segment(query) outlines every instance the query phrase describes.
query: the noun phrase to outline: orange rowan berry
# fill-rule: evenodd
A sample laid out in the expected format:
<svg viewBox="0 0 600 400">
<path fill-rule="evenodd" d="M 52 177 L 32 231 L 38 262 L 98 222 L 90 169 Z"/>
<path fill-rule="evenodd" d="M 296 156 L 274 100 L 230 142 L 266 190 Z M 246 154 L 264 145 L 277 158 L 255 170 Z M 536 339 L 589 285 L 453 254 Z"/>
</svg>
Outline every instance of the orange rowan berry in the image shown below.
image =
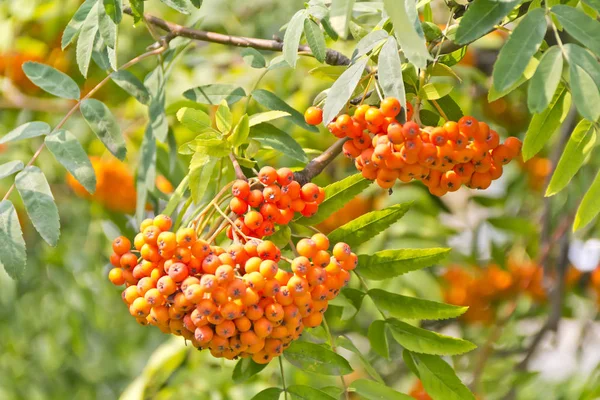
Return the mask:
<svg viewBox="0 0 600 400">
<path fill-rule="evenodd" d="M 286 194 L 293 200 L 297 199 L 300 197 L 301 189 L 301 185 L 296 181 L 292 181 L 291 183 L 281 188 L 282 192 L 282 194 Z"/>
<path fill-rule="evenodd" d="M 370 109 L 370 105 L 364 104 L 359 106 L 355 110 L 353 118 L 358 122 L 361 123 L 365 123 L 366 121 L 365 116 L 366 112 Z"/>
<path fill-rule="evenodd" d="M 299 255 L 304 256 L 310 258 L 312 258 L 316 253 L 318 251 L 316 243 L 312 240 L 312 239 L 304 238 L 297 243 L 296 248 L 298 252 Z"/>
<path fill-rule="evenodd" d="M 442 127 L 437 127 L 432 130 L 432 131 L 430 135 L 430 139 L 432 144 L 436 146 L 442 146 L 446 144 L 448 140 L 448 134 L 444 128 Z"/>
<path fill-rule="evenodd" d="M 123 269 L 131 270 L 137 265 L 138 261 L 137 256 L 134 254 L 130 252 L 123 254 L 120 259 L 120 264 Z"/>
<path fill-rule="evenodd" d="M 144 219 L 140 225 L 140 232 L 142 232 L 148 227 L 153 225 L 153 219 Z"/>
<path fill-rule="evenodd" d="M 157 247 L 153 245 L 150 245 L 146 243 L 142 247 L 141 251 L 140 252 L 141 257 L 145 260 L 153 262 L 158 262 L 161 258 Z"/>
<path fill-rule="evenodd" d="M 355 147 L 361 151 L 366 149 L 370 147 L 371 145 L 371 139 L 369 135 L 365 133 L 363 133 L 360 137 L 354 138 L 352 141 Z"/>
<path fill-rule="evenodd" d="M 312 258 L 312 263 L 313 261 L 314 266 L 325 267 L 330 263 L 330 260 L 331 256 L 328 251 L 322 250 L 318 250 Z"/>
<path fill-rule="evenodd" d="M 112 246 L 114 253 L 120 256 L 130 251 L 131 247 L 131 242 L 125 237 L 123 236 L 119 236 L 121 237 L 117 237 L 112 243 Z"/>
<path fill-rule="evenodd" d="M 192 254 L 190 249 L 186 247 L 177 247 L 173 255 L 173 259 L 179 262 L 188 264 L 187 263 L 191 261 Z"/>
<path fill-rule="evenodd" d="M 193 228 L 182 228 L 177 231 L 176 236 L 176 240 L 178 245 L 184 247 L 191 247 L 195 243 L 197 239 L 196 234 Z"/>
<path fill-rule="evenodd" d="M 275 303 L 273 303 L 266 306 L 265 311 L 265 316 L 269 321 L 273 322 L 277 322 L 283 320 L 284 314 L 284 310 L 282 305 Z"/>
<path fill-rule="evenodd" d="M 110 263 L 115 267 L 121 267 L 120 261 L 121 257 L 115 253 L 112 253 L 110 257 Z"/>
<path fill-rule="evenodd" d="M 513 151 L 509 147 L 504 144 L 500 144 L 496 148 L 492 150 L 492 158 L 495 164 L 501 165 L 505 165 L 509 163 L 512 159 L 512 155 Z"/>
<path fill-rule="evenodd" d="M 241 316 L 243 311 L 242 306 L 232 301 L 223 304 L 220 308 L 220 312 L 223 316 L 225 320 L 233 320 Z"/>
<path fill-rule="evenodd" d="M 514 137 L 509 137 L 505 140 L 504 145 L 511 151 L 510 154 L 511 158 L 515 158 L 516 157 L 520 154 L 522 146 L 521 142 L 518 138 Z"/>
<path fill-rule="evenodd" d="M 201 240 L 198 240 L 192 245 L 191 250 L 193 256 L 199 260 L 203 260 L 209 253 L 210 255 L 210 246 L 206 241 L 199 239 Z"/>
<path fill-rule="evenodd" d="M 444 130 L 447 132 L 449 140 L 456 141 L 460 132 L 459 129 L 458 123 L 454 121 L 447 121 L 443 126 Z"/>
<path fill-rule="evenodd" d="M 322 323 L 323 317 L 323 315 L 319 312 L 313 312 L 302 320 L 304 325 L 307 327 L 313 328 L 318 326 Z"/>
<path fill-rule="evenodd" d="M 202 288 L 205 293 L 209 293 L 213 292 L 216 288 L 218 284 L 217 284 L 215 276 L 211 274 L 203 274 L 200 280 L 200 284 Z"/>
<path fill-rule="evenodd" d="M 256 291 L 259 291 L 263 289 L 265 284 L 265 279 L 261 273 L 259 272 L 251 272 L 243 276 L 244 281 L 245 281 L 248 286 Z"/>
<path fill-rule="evenodd" d="M 167 231 L 171 228 L 173 223 L 172 219 L 168 216 L 164 215 L 160 215 L 156 216 L 153 221 L 153 225 L 157 227 L 162 231 Z"/>
<path fill-rule="evenodd" d="M 451 170 L 442 174 L 440 182 L 440 188 L 447 191 L 452 192 L 456 191 L 461 187 L 462 181 L 459 175 L 455 171 Z"/>
<path fill-rule="evenodd" d="M 490 186 L 491 182 L 491 177 L 489 173 L 484 173 L 474 172 L 472 176 L 471 175 L 471 180 L 469 186 L 470 187 L 475 189 L 479 189 L 483 190 L 488 188 Z"/>
<path fill-rule="evenodd" d="M 233 197 L 230 201 L 229 208 L 230 206 L 231 211 L 239 215 L 242 215 L 247 212 L 248 208 L 248 203 L 240 198 L 236 197 Z"/>
<path fill-rule="evenodd" d="M 112 268 L 109 273 L 108 277 L 111 282 L 112 283 L 117 286 L 123 285 L 125 282 L 125 278 L 123 274 L 123 270 L 120 268 Z"/>
<path fill-rule="evenodd" d="M 278 266 L 276 262 L 267 259 L 261 262 L 259 271 L 262 276 L 267 279 L 269 279 L 274 278 L 278 271 Z"/>
<path fill-rule="evenodd" d="M 159 234 L 156 242 L 159 249 L 166 251 L 174 251 L 177 246 L 176 235 L 172 232 L 168 231 L 164 231 Z"/>
<path fill-rule="evenodd" d="M 146 299 L 142 297 L 137 297 L 130 306 L 129 309 L 131 315 L 137 317 L 146 317 L 149 315 L 151 308 L 150 304 L 148 303 Z"/>
<path fill-rule="evenodd" d="M 279 217 L 281 213 L 279 209 L 275 204 L 269 203 L 264 203 L 260 208 L 260 214 L 262 215 L 263 219 L 264 220 L 273 222 L 277 220 Z M 261 223 L 263 222 L 262 220 Z"/>
<path fill-rule="evenodd" d="M 454 172 L 458 175 L 461 180 L 462 183 L 465 184 L 469 182 L 473 173 L 475 169 L 472 163 L 468 162 L 470 163 L 464 163 L 458 164 L 453 168 Z"/>
<path fill-rule="evenodd" d="M 307 280 L 299 276 L 292 276 L 288 282 L 287 287 L 288 287 L 293 298 L 303 294 L 307 292 L 309 286 Z"/>
<path fill-rule="evenodd" d="M 244 200 L 247 200 L 250 193 L 250 186 L 248 182 L 244 180 L 236 180 L 232 186 L 232 195 L 237 198 Z"/>
<path fill-rule="evenodd" d="M 365 116 L 365 120 L 367 123 L 377 127 L 383 124 L 385 116 L 383 114 L 380 109 L 373 107 L 371 107 L 366 111 Z"/>
<path fill-rule="evenodd" d="M 271 185 L 276 182 L 277 178 L 277 172 L 274 167 L 266 166 L 260 169 L 258 176 L 259 180 L 265 185 Z"/>
<path fill-rule="evenodd" d="M 503 173 L 503 168 L 501 164 L 492 163 L 488 172 L 489 173 L 492 180 L 496 180 L 500 178 Z"/>
<path fill-rule="evenodd" d="M 281 197 L 281 189 L 275 184 L 271 185 L 270 185 L 263 189 L 263 193 L 264 201 L 268 203 L 274 203 L 278 202 Z"/>
<path fill-rule="evenodd" d="M 398 99 L 391 97 L 383 99 L 380 105 L 380 109 L 385 117 L 395 118 L 400 112 L 402 108 Z"/>
<path fill-rule="evenodd" d="M 150 225 L 143 230 L 144 240 L 146 244 L 155 245 L 156 245 L 158 237 L 161 232 L 161 230 L 157 227 L 153 225 Z"/>
<path fill-rule="evenodd" d="M 407 102 L 406 105 L 406 120 L 412 120 L 414 111 L 411 103 Z"/>
<path fill-rule="evenodd" d="M 307 124 L 312 125 L 317 125 L 321 123 L 322 121 L 322 117 L 323 113 L 322 109 L 312 106 L 306 110 L 304 115 L 305 121 Z"/>
<path fill-rule="evenodd" d="M 315 233 L 311 238 L 315 244 L 318 250 L 328 250 L 330 243 L 328 237 L 322 233 Z"/>
<path fill-rule="evenodd" d="M 214 336 L 214 332 L 212 328 L 207 325 L 203 325 L 205 326 L 198 327 L 194 332 L 194 336 L 198 343 L 202 346 L 206 345 L 211 342 Z"/>
<path fill-rule="evenodd" d="M 248 228 L 253 229 L 257 229 L 262 224 L 264 219 L 261 213 L 257 212 L 258 211 L 250 210 L 244 217 L 244 223 Z"/>
<path fill-rule="evenodd" d="M 435 145 L 431 143 L 423 143 L 419 151 L 418 156 L 418 162 L 422 165 L 426 166 L 430 166 L 434 164 L 437 158 L 437 149 Z"/>
<path fill-rule="evenodd" d="M 336 118 L 335 124 L 338 129 L 345 134 L 349 131 L 352 123 L 351 117 L 350 116 L 346 114 L 342 114 Z"/>
<path fill-rule="evenodd" d="M 293 183 L 294 178 L 294 174 L 292 170 L 284 167 L 285 168 L 279 168 L 277 171 L 277 182 L 281 187 L 291 184 L 292 181 Z"/>
<path fill-rule="evenodd" d="M 403 132 L 403 128 L 401 124 L 397 122 L 394 121 L 388 125 L 387 132 L 387 136 L 390 142 L 394 144 L 400 144 L 404 142 L 405 138 Z"/>
<path fill-rule="evenodd" d="M 418 124 L 412 121 L 408 121 L 410 122 L 405 123 L 402 128 L 402 132 L 406 140 L 409 140 L 414 139 L 418 137 L 420 133 L 420 129 Z"/>
<path fill-rule="evenodd" d="M 354 253 L 352 252 L 349 257 L 345 260 L 342 261 L 342 268 L 347 271 L 350 271 L 355 269 L 358 265 L 358 256 Z"/>
<path fill-rule="evenodd" d="M 332 253 L 335 258 L 340 261 L 344 261 L 345 260 L 351 255 L 352 251 L 349 245 L 345 243 L 341 242 L 340 242 L 336 244 L 335 245 L 332 252 Z"/>
<path fill-rule="evenodd" d="M 473 162 L 475 172 L 484 173 L 489 171 L 491 167 L 493 160 L 489 153 L 486 153 L 485 157 L 483 159 L 476 161 Z"/>
<path fill-rule="evenodd" d="M 267 319 L 265 317 L 261 317 L 261 318 L 253 322 L 254 331 L 259 338 L 265 338 L 269 336 L 272 331 L 273 327 L 272 323 Z"/>
<path fill-rule="evenodd" d="M 301 198 L 306 202 L 312 202 L 316 201 L 319 196 L 319 188 L 316 184 L 312 183 L 308 183 L 304 185 L 303 185 L 301 189 Z"/>
<path fill-rule="evenodd" d="M 496 148 L 499 144 L 499 136 L 497 132 L 493 130 L 489 130 L 489 131 L 485 140 L 489 149 L 492 150 Z"/>
<path fill-rule="evenodd" d="M 260 258 L 264 260 L 275 260 L 280 252 L 276 245 L 272 242 L 267 240 L 260 243 L 257 247 L 257 253 Z"/>
<path fill-rule="evenodd" d="M 250 206 L 255 208 L 259 206 L 263 203 L 264 199 L 263 193 L 262 190 L 257 189 L 253 189 L 250 193 L 247 201 Z"/>
<path fill-rule="evenodd" d="M 343 143 L 343 155 L 349 158 L 355 158 L 359 155 L 361 151 L 356 147 L 353 141 L 349 140 Z"/>
</svg>

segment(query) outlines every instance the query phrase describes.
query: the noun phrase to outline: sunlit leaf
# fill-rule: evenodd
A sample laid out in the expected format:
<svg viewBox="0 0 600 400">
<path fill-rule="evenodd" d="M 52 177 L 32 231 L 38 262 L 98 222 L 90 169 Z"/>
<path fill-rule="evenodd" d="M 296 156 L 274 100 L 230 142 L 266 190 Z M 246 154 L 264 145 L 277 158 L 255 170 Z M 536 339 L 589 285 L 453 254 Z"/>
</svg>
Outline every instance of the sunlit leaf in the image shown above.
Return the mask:
<svg viewBox="0 0 600 400">
<path fill-rule="evenodd" d="M 419 373 L 419 377 L 427 393 L 435 399 L 462 400 L 475 400 L 475 396 L 470 391 L 460 380 L 453 369 L 439 356 L 423 354 L 408 353 Z"/>
<path fill-rule="evenodd" d="M 263 390 L 251 398 L 251 400 L 279 400 L 281 394 L 283 390 L 279 388 L 272 387 Z M 242 361 L 246 359 L 244 359 L 239 360 Z M 266 364 L 263 365 L 266 366 Z"/>
<path fill-rule="evenodd" d="M 117 24 L 121 22 L 122 16 L 122 0 L 103 0 L 104 7 L 108 16 Z"/>
<path fill-rule="evenodd" d="M 291 385 L 287 390 L 290 395 L 292 400 L 335 400 L 335 398 L 320 390 L 309 386 L 303 385 Z"/>
<path fill-rule="evenodd" d="M 326 194 L 325 199 L 320 205 L 316 214 L 309 218 L 303 217 L 296 222 L 306 225 L 315 225 L 326 219 L 334 213 L 339 210 L 346 204 L 371 185 L 372 181 L 367 180 L 360 174 L 355 174 L 333 183 L 324 188 Z"/>
<path fill-rule="evenodd" d="M 80 90 L 74 80 L 67 75 L 59 71 L 54 68 L 44 64 L 29 61 L 23 64 L 22 69 L 30 81 L 45 91 L 56 96 L 69 99 L 79 99 L 80 95 Z"/>
<path fill-rule="evenodd" d="M 14 279 L 22 278 L 26 265 L 26 249 L 18 216 L 13 204 L 7 200 L 0 201 L 0 261 L 8 275 Z"/>
<path fill-rule="evenodd" d="M 332 0 L 332 1 L 329 13 L 329 19 L 326 23 L 331 25 L 333 31 L 345 40 L 348 36 L 348 30 L 350 19 L 351 21 L 353 7 L 355 3 L 355 0 Z M 335 41 L 337 38 L 328 33 Z"/>
<path fill-rule="evenodd" d="M 596 142 L 597 136 L 594 125 L 590 122 L 586 120 L 581 120 L 572 133 L 567 143 L 553 174 L 545 195 L 551 196 L 559 192 L 565 188 L 583 164 L 584 160 L 588 157 Z"/>
<path fill-rule="evenodd" d="M 359 357 L 363 366 L 370 376 L 374 379 L 381 383 L 384 383 L 383 379 L 369 361 L 352 342 L 351 340 L 344 336 L 339 336 L 336 340 L 336 346 L 344 348 L 351 351 Z"/>
<path fill-rule="evenodd" d="M 396 39 L 389 36 L 386 42 L 380 51 L 378 63 L 378 71 L 379 83 L 386 97 L 394 97 L 399 100 L 403 108 L 406 108 L 406 103 L 405 90 L 402 73 L 402 67 L 397 44 Z"/>
<path fill-rule="evenodd" d="M 349 391 L 357 393 L 362 399 L 369 400 L 414 400 L 414 398 L 405 394 L 403 394 L 387 386 L 383 383 L 373 381 L 365 379 L 358 379 L 349 384 Z"/>
<path fill-rule="evenodd" d="M 394 318 L 390 318 L 385 321 L 391 329 L 393 336 L 398 343 L 406 349 L 413 352 L 436 355 L 454 355 L 466 353 L 476 348 L 474 344 L 465 340 L 440 334 L 410 325 Z"/>
<path fill-rule="evenodd" d="M 600 22 L 590 17 L 580 10 L 572 6 L 559 4 L 552 7 L 551 10 L 565 30 L 575 39 L 596 54 L 596 56 L 600 56 L 600 32 Z"/>
<path fill-rule="evenodd" d="M 139 153 L 139 161 L 137 170 L 136 189 L 137 194 L 136 209 L 136 217 L 138 221 L 142 221 L 145 211 L 147 200 L 148 192 L 154 188 L 156 177 L 156 162 L 157 158 L 156 145 L 156 140 L 150 125 L 147 125 L 146 129 Z"/>
<path fill-rule="evenodd" d="M 94 193 L 96 189 L 96 179 L 95 172 L 86 152 L 81 145 L 75 136 L 66 130 L 60 130 L 44 138 L 46 146 L 55 157 L 71 174 L 89 193 Z"/>
<path fill-rule="evenodd" d="M 545 10 L 541 8 L 528 12 L 525 16 L 514 30 L 505 44 L 501 49 L 494 67 L 492 76 L 494 87 L 500 92 L 506 90 L 520 78 L 524 72 L 530 60 L 538 50 L 542 42 L 547 29 L 547 23 L 545 17 Z"/>
<path fill-rule="evenodd" d="M 526 161 L 539 152 L 565 119 L 571 104 L 571 96 L 566 87 L 562 86 L 558 90 L 548 108 L 541 113 L 533 115 L 524 139 L 522 151 L 523 159 Z"/>
<path fill-rule="evenodd" d="M 241 358 L 236 364 L 234 368 L 232 378 L 234 383 L 238 384 L 242 383 L 246 381 L 253 376 L 254 376 L 264 369 L 268 364 L 259 364 L 255 362 L 250 358 Z"/>
<path fill-rule="evenodd" d="M 309 125 L 305 122 L 303 114 L 293 108 L 272 92 L 262 89 L 257 89 L 252 92 L 253 99 L 263 106 L 271 110 L 274 110 L 286 112 L 290 114 L 290 116 L 285 118 L 302 128 L 314 132 L 319 132 L 317 127 Z"/>
<path fill-rule="evenodd" d="M 95 99 L 86 99 L 81 104 L 81 112 L 91 129 L 111 153 L 120 160 L 124 160 L 127 152 L 124 139 L 119 126 L 115 118 L 105 104 Z"/>
<path fill-rule="evenodd" d="M 190 100 L 203 104 L 218 105 L 222 100 L 226 100 L 230 106 L 246 96 L 245 90 L 238 86 L 227 84 L 209 84 L 190 89 L 183 93 L 184 97 Z"/>
<path fill-rule="evenodd" d="M 236 148 L 247 142 L 250 130 L 249 120 L 247 114 L 244 114 L 240 119 L 234 129 L 231 135 L 228 140 L 234 148 Z"/>
<path fill-rule="evenodd" d="M 254 114 L 249 117 L 249 126 L 251 127 L 259 124 L 264 122 L 268 122 L 277 119 L 290 116 L 289 112 L 281 111 L 269 111 L 265 112 Z"/>
<path fill-rule="evenodd" d="M 425 37 L 419 20 L 415 2 L 410 0 L 384 0 L 384 4 L 385 10 L 389 15 L 394 27 L 394 33 L 406 58 L 418 68 L 425 68 L 428 60 L 432 58 L 427 49 Z"/>
<path fill-rule="evenodd" d="M 160 0 L 161 2 L 179 12 L 183 14 L 189 14 L 189 12 L 187 8 L 187 5 L 185 0 Z"/>
<path fill-rule="evenodd" d="M 359 254 L 360 275 L 373 280 L 382 280 L 391 278 L 413 271 L 433 265 L 447 256 L 450 250 L 447 248 L 433 248 L 429 249 L 405 249 L 385 250 L 377 252 L 373 254 Z"/>
<path fill-rule="evenodd" d="M 308 158 L 302 147 L 289 135 L 283 131 L 267 123 L 262 123 L 251 128 L 249 137 L 261 143 L 264 147 L 276 150 L 290 157 L 302 162 L 307 162 Z"/>
<path fill-rule="evenodd" d="M 76 59 L 79 70 L 84 77 L 87 77 L 90 62 L 94 45 L 94 40 L 99 29 L 98 18 L 98 12 L 99 4 L 96 4 L 90 11 L 83 23 L 81 27 L 81 31 L 76 46 Z"/>
<path fill-rule="evenodd" d="M 389 207 L 382 210 L 372 211 L 359 217 L 348 223 L 336 229 L 328 235 L 332 243 L 344 242 L 354 248 L 376 236 L 380 233 L 384 231 L 397 221 L 409 210 L 411 203 L 401 203 Z"/>
<path fill-rule="evenodd" d="M 29 217 L 35 228 L 43 239 L 51 246 L 56 246 L 60 235 L 60 224 L 58 212 L 50 187 L 43 172 L 37 167 L 33 166 L 29 166 L 17 174 L 15 181 L 15 185 L 22 199 Z"/>
<path fill-rule="evenodd" d="M 498 1 L 496 0 L 474 0 L 469 6 L 461 19 L 457 30 L 455 40 L 459 45 L 465 45 L 481 37 L 490 31 L 523 0 Z"/>
<path fill-rule="evenodd" d="M 551 101 L 560 81 L 563 67 L 563 56 L 561 50 L 557 45 L 548 49 L 541 58 L 538 67 L 529 84 L 527 100 L 529 110 L 534 113 L 539 113 L 547 108 Z"/>
<path fill-rule="evenodd" d="M 14 129 L 5 135 L 0 139 L 0 144 L 4 144 L 10 142 L 14 142 L 31 138 L 47 135 L 51 132 L 51 128 L 47 123 L 39 121 L 35 121 L 33 122 L 28 122 Z"/>
<path fill-rule="evenodd" d="M 307 42 L 313 54 L 318 61 L 322 63 L 325 61 L 326 55 L 326 50 L 325 37 L 318 24 L 311 19 L 307 17 L 304 21 L 304 31 Z"/>
<path fill-rule="evenodd" d="M 222 102 L 217 109 L 215 116 L 215 120 L 217 128 L 220 132 L 226 135 L 231 131 L 233 122 L 233 117 L 231 111 L 227 105 L 226 101 L 222 101 Z"/>
<path fill-rule="evenodd" d="M 575 231 L 584 227 L 590 223 L 600 212 L 600 172 L 598 172 L 592 184 L 584 196 L 577 211 L 572 229 Z"/>
<path fill-rule="evenodd" d="M 345 375 L 353 371 L 346 359 L 323 346 L 308 342 L 300 341 L 294 341 L 284 352 L 285 359 L 295 366 L 305 371 L 311 372 L 324 375 L 332 375 L 337 376 L 342 374 Z"/>
<path fill-rule="evenodd" d="M 147 89 L 141 81 L 134 75 L 130 72 L 126 70 L 119 70 L 114 72 L 110 75 L 112 80 L 120 87 L 132 96 L 136 98 L 140 103 L 144 104 L 148 104 L 150 101 L 150 94 Z"/>
<path fill-rule="evenodd" d="M 389 312 L 392 317 L 404 319 L 415 319 L 438 320 L 458 317 L 467 311 L 468 307 L 461 307 L 413 297 L 410 297 L 388 292 L 380 289 L 372 289 L 367 293 L 372 299 L 379 309 Z"/>
<path fill-rule="evenodd" d="M 63 32 L 61 43 L 61 47 L 63 50 L 75 40 L 81 29 L 83 23 L 87 17 L 93 7 L 95 7 L 98 0 L 85 0 L 80 6 L 71 19 Z M 108 1 L 118 1 L 116 0 L 105 0 Z"/>
<path fill-rule="evenodd" d="M 24 167 L 24 166 L 23 162 L 19 160 L 14 160 L 16 161 L 10 161 L 3 164 L 0 164 L 0 179 L 10 176 L 17 172 L 21 171 Z"/>
<path fill-rule="evenodd" d="M 363 74 L 368 62 L 368 58 L 364 58 L 357 61 L 346 70 L 334 83 L 330 89 L 328 96 L 325 102 L 323 120 L 325 125 L 332 121 L 343 108 L 350 99 Z"/>
<path fill-rule="evenodd" d="M 295 68 L 298 56 L 298 49 L 302 35 L 305 20 L 308 16 L 306 10 L 303 9 L 296 12 L 288 24 L 285 33 L 283 40 L 283 56 L 287 63 L 293 68 Z"/>
<path fill-rule="evenodd" d="M 374 320 L 370 325 L 368 329 L 368 337 L 371 347 L 376 353 L 385 358 L 389 358 L 389 345 L 386 333 L 386 326 L 385 321 L 381 320 Z"/>
</svg>

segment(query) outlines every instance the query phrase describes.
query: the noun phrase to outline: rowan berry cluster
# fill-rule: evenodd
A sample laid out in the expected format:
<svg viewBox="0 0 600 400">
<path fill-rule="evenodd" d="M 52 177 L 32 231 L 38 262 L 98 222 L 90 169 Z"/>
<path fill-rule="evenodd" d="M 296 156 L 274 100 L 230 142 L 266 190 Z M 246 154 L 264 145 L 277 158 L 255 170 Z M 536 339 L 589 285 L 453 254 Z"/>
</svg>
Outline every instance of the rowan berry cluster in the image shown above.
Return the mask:
<svg viewBox="0 0 600 400">
<path fill-rule="evenodd" d="M 299 337 L 305 327 L 315 327 L 320 324 L 329 303 L 349 281 L 350 271 L 356 268 L 358 259 L 347 244 L 338 243 L 331 248 L 328 237 L 319 233 L 296 243 L 297 256 L 290 260 L 282 257 L 280 249 L 273 242 L 250 238 L 243 243 L 235 242 L 226 247 L 216 246 L 198 237 L 194 228 L 182 228 L 173 233 L 171 219 L 163 214 L 143 222 L 131 248 L 131 242 L 123 236 L 114 240 L 111 262 L 114 267 L 108 275 L 114 285 L 127 285 L 121 295 L 130 312 L 142 325 L 156 325 L 164 332 L 182 336 L 199 349 L 209 349 L 213 356 L 234 359 L 238 357 L 251 357 L 256 363 L 267 363 Z"/>
<path fill-rule="evenodd" d="M 330 132 L 337 137 L 350 139 L 343 144 L 343 151 L 346 156 L 355 160 L 355 165 L 365 178 L 376 181 L 380 187 L 390 189 L 398 179 L 404 183 L 419 179 L 427 186 L 432 194 L 439 196 L 458 190 L 462 185 L 475 189 L 487 189 L 492 181 L 499 178 L 503 172 L 503 166 L 519 155 L 522 143 L 516 138 L 510 136 L 502 145 L 498 134 L 485 123 L 478 121 L 471 116 L 462 117 L 458 122 L 450 121 L 439 127 L 421 127 L 412 120 L 412 106 L 407 102 L 406 123 L 402 124 L 396 119 L 402 109 L 399 101 L 394 98 L 386 98 L 381 102 L 380 107 L 361 105 L 356 108 L 353 115 L 343 114 L 327 125 Z M 322 111 L 315 107 L 310 107 L 304 115 L 308 124 L 319 124 L 322 120 Z"/>
<path fill-rule="evenodd" d="M 260 238 L 272 235 L 275 231 L 275 225 L 286 225 L 293 219 L 296 213 L 300 213 L 307 218 L 314 215 L 325 198 L 325 190 L 313 183 L 307 183 L 301 186 L 299 182 L 295 181 L 293 172 L 287 168 L 276 169 L 266 165 L 259 171 L 257 184 L 261 188 L 256 188 L 248 182 L 243 180 L 237 180 L 232 187 L 232 198 L 229 205 L 232 212 L 240 216 L 234 221 L 238 231 L 245 235 Z M 235 231 L 231 225 L 227 232 L 229 238 L 233 239 Z"/>
<path fill-rule="evenodd" d="M 483 268 L 474 268 L 469 270 L 459 266 L 452 266 L 446 270 L 442 277 L 445 282 L 445 288 L 444 293 L 445 301 L 451 304 L 462 306 L 469 306 L 468 311 L 459 317 L 468 323 L 481 323 L 488 324 L 494 322 L 497 306 L 500 301 L 512 298 L 519 294 L 524 294 L 537 302 L 544 302 L 547 298 L 543 285 L 543 267 L 533 262 L 518 262 L 509 258 L 507 269 L 503 269 L 496 265 L 489 265 Z M 567 287 L 571 287 L 581 278 L 581 273 L 573 267 L 567 271 L 566 281 Z"/>
</svg>

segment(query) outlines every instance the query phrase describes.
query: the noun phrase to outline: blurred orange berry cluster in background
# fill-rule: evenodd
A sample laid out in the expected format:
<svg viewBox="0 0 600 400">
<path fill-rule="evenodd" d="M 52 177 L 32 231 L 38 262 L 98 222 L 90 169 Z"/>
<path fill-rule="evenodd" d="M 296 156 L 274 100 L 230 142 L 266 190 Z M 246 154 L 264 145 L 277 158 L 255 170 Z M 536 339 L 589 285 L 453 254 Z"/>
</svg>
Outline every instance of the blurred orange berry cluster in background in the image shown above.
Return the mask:
<svg viewBox="0 0 600 400">
<path fill-rule="evenodd" d="M 449 267 L 442 276 L 445 286 L 444 298 L 447 303 L 462 306 L 469 306 L 469 310 L 459 318 L 468 323 L 477 323 L 490 324 L 496 320 L 496 307 L 500 301 L 515 298 L 520 294 L 525 294 L 537 302 L 546 302 L 546 292 L 543 285 L 543 270 L 541 266 L 533 262 L 518 262 L 509 258 L 507 269 L 503 269 L 496 265 L 491 264 L 481 268 L 476 267 L 469 269 L 456 265 Z M 572 287 L 581 277 L 581 272 L 570 266 L 566 278 L 568 287 Z M 600 294 L 600 273 L 598 273 L 598 290 Z"/>
<path fill-rule="evenodd" d="M 89 194 L 81 184 L 70 174 L 67 175 L 67 183 L 75 192 L 79 197 L 90 199 L 98 202 L 108 209 L 112 211 L 127 213 L 133 213 L 136 208 L 136 191 L 134 178 L 127 165 L 115 159 L 104 159 L 97 157 L 89 157 L 96 174 L 97 184 L 95 194 Z M 157 188 L 163 193 L 168 194 L 173 191 L 173 186 L 164 176 L 160 175 L 156 180 Z"/>
</svg>

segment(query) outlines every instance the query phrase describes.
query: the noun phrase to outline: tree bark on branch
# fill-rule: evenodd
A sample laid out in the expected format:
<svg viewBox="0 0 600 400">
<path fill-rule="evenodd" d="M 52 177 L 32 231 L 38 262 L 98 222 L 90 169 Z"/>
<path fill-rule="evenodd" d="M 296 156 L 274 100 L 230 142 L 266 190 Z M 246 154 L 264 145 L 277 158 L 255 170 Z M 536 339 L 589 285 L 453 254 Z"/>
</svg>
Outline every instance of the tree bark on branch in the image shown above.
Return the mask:
<svg viewBox="0 0 600 400">
<path fill-rule="evenodd" d="M 168 21 L 162 19 L 146 13 L 144 16 L 146 22 L 167 32 L 171 39 L 174 37 L 184 37 L 195 40 L 239 47 L 250 47 L 259 50 L 263 50 L 279 52 L 283 52 L 283 42 L 275 40 L 237 36 L 223 34 L 190 28 Z M 350 64 L 350 59 L 343 54 L 335 50 L 330 49 L 326 49 L 326 57 L 325 62 L 330 65 L 334 65 L 341 66 Z M 297 51 L 313 55 L 308 45 L 300 45 Z M 123 10 L 127 15 L 132 15 L 132 8 L 127 7 Z"/>
</svg>

